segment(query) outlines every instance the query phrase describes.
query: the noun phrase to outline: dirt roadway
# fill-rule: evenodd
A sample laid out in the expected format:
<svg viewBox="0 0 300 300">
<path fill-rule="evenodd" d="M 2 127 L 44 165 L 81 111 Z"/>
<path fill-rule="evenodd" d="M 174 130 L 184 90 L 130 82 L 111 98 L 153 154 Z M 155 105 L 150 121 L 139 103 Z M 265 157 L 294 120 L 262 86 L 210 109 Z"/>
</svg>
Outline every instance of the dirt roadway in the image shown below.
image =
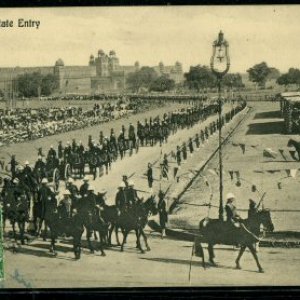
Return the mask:
<svg viewBox="0 0 300 300">
<path fill-rule="evenodd" d="M 300 252 L 298 249 L 260 248 L 259 257 L 265 272 L 264 274 L 258 273 L 253 259 L 250 253 L 246 251 L 241 261 L 242 270 L 235 270 L 234 261 L 238 253 L 236 249 L 229 247 L 216 249 L 216 261 L 220 264 L 216 268 L 208 265 L 206 270 L 203 269 L 199 258 L 193 257 L 191 272 L 191 285 L 188 279 L 192 246 L 190 242 L 167 239 L 161 240 L 155 233 L 149 236 L 149 242 L 152 250 L 144 254 L 139 254 L 134 247 L 135 243 L 133 235 L 129 236 L 128 244 L 123 253 L 119 253 L 119 248 L 114 248 L 106 251 L 107 257 L 101 257 L 99 253 L 91 254 L 85 249 L 80 261 L 74 261 L 70 245 L 61 244 L 59 255 L 55 258 L 51 258 L 47 249 L 43 248 L 44 243 L 40 241 L 31 246 L 24 246 L 19 254 L 13 254 L 7 251 L 5 253 L 5 270 L 6 278 L 0 286 L 6 288 L 24 288 L 24 284 L 29 284 L 33 288 L 111 287 L 174 286 L 226 286 L 230 285 L 247 286 L 272 285 L 272 286 L 299 285 Z M 66 250 L 70 252 L 61 252 Z"/>
</svg>

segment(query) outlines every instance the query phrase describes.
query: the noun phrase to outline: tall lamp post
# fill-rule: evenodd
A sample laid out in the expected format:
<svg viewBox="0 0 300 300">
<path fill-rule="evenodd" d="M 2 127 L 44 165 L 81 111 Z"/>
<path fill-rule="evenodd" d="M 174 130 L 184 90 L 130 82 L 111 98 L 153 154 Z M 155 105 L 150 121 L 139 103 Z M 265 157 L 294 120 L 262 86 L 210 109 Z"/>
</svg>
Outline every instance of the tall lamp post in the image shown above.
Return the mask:
<svg viewBox="0 0 300 300">
<path fill-rule="evenodd" d="M 212 48 L 213 46 L 213 51 L 210 62 L 210 66 L 213 73 L 217 77 L 218 97 L 218 106 L 219 128 L 219 191 L 220 195 L 219 210 L 219 219 L 223 221 L 223 173 L 222 150 L 222 107 L 221 90 L 221 86 L 222 80 L 225 74 L 229 71 L 230 66 L 229 49 L 228 51 L 229 46 L 228 42 L 224 39 L 224 35 L 222 31 L 220 31 L 217 39 L 213 43 Z"/>
</svg>

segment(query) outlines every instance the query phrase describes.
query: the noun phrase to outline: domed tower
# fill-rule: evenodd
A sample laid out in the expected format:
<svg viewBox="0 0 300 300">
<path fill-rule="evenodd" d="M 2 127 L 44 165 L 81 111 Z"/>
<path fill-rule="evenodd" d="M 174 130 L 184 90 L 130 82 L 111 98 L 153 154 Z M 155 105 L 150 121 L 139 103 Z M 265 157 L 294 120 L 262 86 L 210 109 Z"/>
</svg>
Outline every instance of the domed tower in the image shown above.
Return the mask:
<svg viewBox="0 0 300 300">
<path fill-rule="evenodd" d="M 64 65 L 64 63 L 62 59 L 60 58 L 55 62 L 55 66 L 58 67 L 63 67 Z"/>
<path fill-rule="evenodd" d="M 159 70 L 160 74 L 163 74 L 164 72 L 164 66 L 163 62 L 160 62 L 159 65 Z"/>
<path fill-rule="evenodd" d="M 117 56 L 116 57 L 116 52 L 113 50 L 112 49 L 109 53 L 109 70 L 110 72 L 117 71 L 119 68 L 119 60 Z"/>
<path fill-rule="evenodd" d="M 138 71 L 140 67 L 140 65 L 138 61 L 136 61 L 134 65 L 135 69 L 135 71 Z"/>
<path fill-rule="evenodd" d="M 101 77 L 104 76 L 108 76 L 109 74 L 109 61 L 108 57 L 101 48 L 98 52 L 98 56 L 95 60 L 96 70 L 97 75 Z"/>
<path fill-rule="evenodd" d="M 89 66 L 94 66 L 95 64 L 95 60 L 94 55 L 91 54 L 89 60 Z"/>
</svg>

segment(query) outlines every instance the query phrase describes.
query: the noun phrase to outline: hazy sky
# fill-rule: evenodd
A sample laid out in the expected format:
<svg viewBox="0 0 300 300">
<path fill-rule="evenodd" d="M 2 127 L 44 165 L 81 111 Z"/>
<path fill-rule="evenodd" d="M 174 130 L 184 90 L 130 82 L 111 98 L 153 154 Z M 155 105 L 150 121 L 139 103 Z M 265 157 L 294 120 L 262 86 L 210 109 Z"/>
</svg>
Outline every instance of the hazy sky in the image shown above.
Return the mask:
<svg viewBox="0 0 300 300">
<path fill-rule="evenodd" d="M 174 64 L 177 59 L 183 64 L 184 70 L 188 70 L 190 65 L 203 64 L 208 65 L 211 53 L 211 45 L 221 28 L 225 34 L 225 38 L 229 41 L 231 61 L 231 72 L 243 72 L 252 65 L 264 61 L 284 72 L 290 67 L 300 67 L 300 6 L 290 6 L 229 6 L 143 7 L 106 8 L 101 7 L 75 8 L 46 8 L 22 9 L 18 8 L 8 9 L 0 8 L 0 18 L 2 22 L 8 19 L 14 20 L 14 28 L 0 28 L 0 40 L 1 44 L 0 67 L 15 66 L 53 66 L 57 58 L 62 58 L 66 65 L 87 65 L 90 54 L 97 54 L 98 49 L 103 49 L 106 53 L 113 48 L 116 52 L 122 65 L 132 65 L 137 60 L 143 65 L 157 65 L 161 60 L 166 64 Z M 37 20 L 41 22 L 39 29 L 31 28 L 17 28 L 18 18 Z"/>
</svg>

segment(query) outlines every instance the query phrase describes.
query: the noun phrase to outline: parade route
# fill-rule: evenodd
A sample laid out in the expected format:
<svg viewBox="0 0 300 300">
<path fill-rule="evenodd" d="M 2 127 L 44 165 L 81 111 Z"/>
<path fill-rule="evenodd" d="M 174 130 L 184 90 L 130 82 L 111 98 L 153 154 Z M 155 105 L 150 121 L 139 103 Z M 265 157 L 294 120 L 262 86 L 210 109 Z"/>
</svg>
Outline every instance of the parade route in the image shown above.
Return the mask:
<svg viewBox="0 0 300 300">
<path fill-rule="evenodd" d="M 24 288 L 26 283 L 33 288 L 51 288 L 98 287 L 133 287 L 138 286 L 142 287 L 159 286 L 227 286 L 231 285 L 244 286 L 261 286 L 266 285 L 279 286 L 300 284 L 298 273 L 300 266 L 300 253 L 298 249 L 267 248 L 260 248 L 259 255 L 265 274 L 258 273 L 252 255 L 247 251 L 244 255 L 241 263 L 243 270 L 236 270 L 234 261 L 239 251 L 230 247 L 216 247 L 215 251 L 218 267 L 213 267 L 208 264 L 204 271 L 199 258 L 193 256 L 191 267 L 191 283 L 189 279 L 189 274 L 191 258 L 192 243 L 167 238 L 163 240 L 155 233 L 149 236 L 149 243 L 152 251 L 140 255 L 135 248 L 135 241 L 134 234 L 130 235 L 128 241 L 125 252 L 121 253 L 119 247 L 115 247 L 106 251 L 107 257 L 101 257 L 100 253 L 90 254 L 88 249 L 84 249 L 81 260 L 76 261 L 72 258 L 73 254 L 71 244 L 59 243 L 58 245 L 60 250 L 57 257 L 51 257 L 48 250 L 48 245 L 41 241 L 35 241 L 31 246 L 23 246 L 19 253 L 13 255 L 11 251 L 5 251 L 5 279 L 0 285 L 5 288 Z M 17 271 L 19 275 L 17 280 L 15 275 Z M 208 257 L 206 249 L 205 250 L 206 258 Z"/>
</svg>

